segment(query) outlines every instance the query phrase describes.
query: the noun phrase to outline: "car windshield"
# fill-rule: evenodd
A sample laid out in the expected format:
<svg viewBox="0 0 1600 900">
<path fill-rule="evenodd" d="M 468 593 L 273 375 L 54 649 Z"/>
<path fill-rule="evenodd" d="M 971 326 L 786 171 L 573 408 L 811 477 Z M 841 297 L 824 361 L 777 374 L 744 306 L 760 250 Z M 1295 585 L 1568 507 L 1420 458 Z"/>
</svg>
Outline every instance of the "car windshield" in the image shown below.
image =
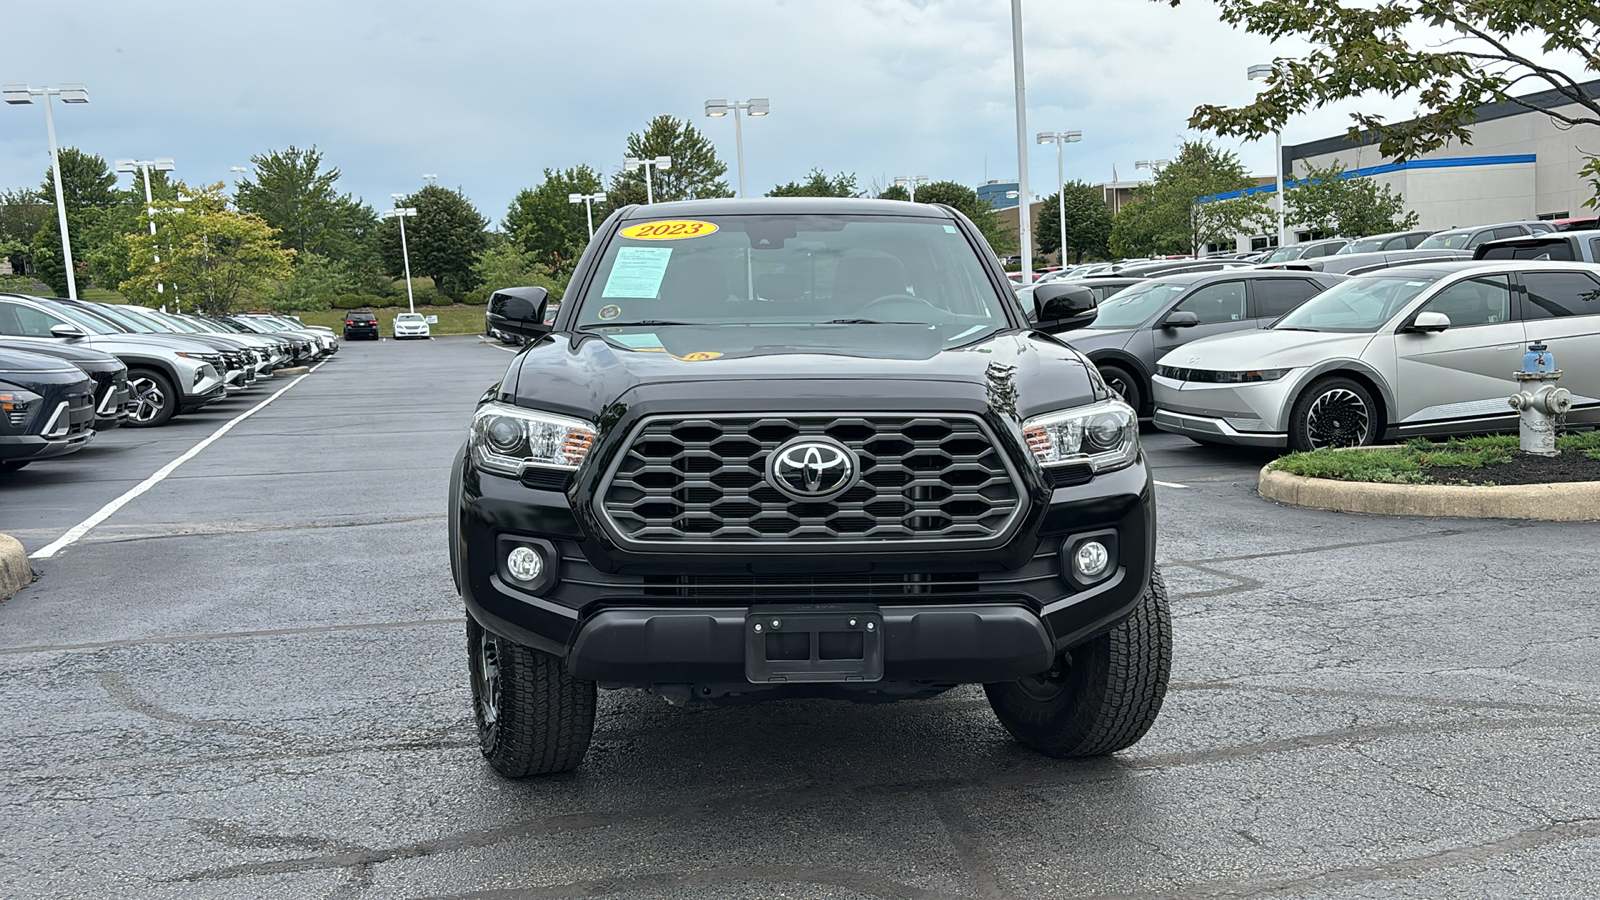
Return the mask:
<svg viewBox="0 0 1600 900">
<path fill-rule="evenodd" d="M 1263 259 L 1260 264 L 1268 264 L 1284 262 L 1296 259 L 1304 252 L 1306 245 L 1293 245 L 1279 248 Z"/>
<path fill-rule="evenodd" d="M 627 226 L 609 243 L 583 298 L 576 324 L 582 329 L 683 324 L 736 326 L 909 325 L 935 330 L 945 341 L 967 341 L 1009 326 L 1002 299 L 965 235 L 949 220 L 903 216 L 821 215 L 750 215 L 638 222 Z"/>
<path fill-rule="evenodd" d="M 1467 232 L 1450 232 L 1431 235 L 1418 244 L 1417 249 L 1445 249 L 1456 250 L 1465 248 L 1471 233 Z"/>
<path fill-rule="evenodd" d="M 106 335 L 130 333 L 129 329 L 125 328 L 102 317 L 93 315 L 85 311 L 62 304 L 58 305 L 52 304 L 49 309 L 54 313 L 69 319 L 91 334 Z"/>
<path fill-rule="evenodd" d="M 396 321 L 410 323 L 423 322 L 425 317 L 420 314 L 408 313 L 404 314 L 400 314 L 396 316 Z"/>
<path fill-rule="evenodd" d="M 1335 332 L 1366 333 L 1374 332 L 1400 312 L 1408 303 L 1435 282 L 1439 276 L 1402 276 L 1389 275 L 1362 277 L 1342 282 L 1317 295 L 1283 317 L 1273 325 L 1274 329 Z"/>
<path fill-rule="evenodd" d="M 1135 284 L 1107 298 L 1098 305 L 1097 318 L 1087 327 L 1101 329 L 1126 328 L 1137 327 L 1165 308 L 1167 304 L 1187 289 L 1188 285 L 1165 283 L 1157 281 Z"/>
<path fill-rule="evenodd" d="M 1351 241 L 1333 255 L 1345 255 L 1359 253 L 1374 252 L 1382 250 L 1384 246 L 1394 236 L 1379 236 L 1377 237 Z"/>
</svg>

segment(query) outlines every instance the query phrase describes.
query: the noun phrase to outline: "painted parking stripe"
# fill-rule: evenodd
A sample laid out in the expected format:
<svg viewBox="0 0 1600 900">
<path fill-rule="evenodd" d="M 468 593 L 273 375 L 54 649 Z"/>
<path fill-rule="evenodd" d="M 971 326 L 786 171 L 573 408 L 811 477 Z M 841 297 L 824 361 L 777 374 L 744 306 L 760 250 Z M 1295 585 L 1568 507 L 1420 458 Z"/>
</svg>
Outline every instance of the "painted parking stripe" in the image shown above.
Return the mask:
<svg viewBox="0 0 1600 900">
<path fill-rule="evenodd" d="M 166 464 L 146 479 L 106 505 L 82 522 L 70 529 L 58 539 L 30 555 L 30 559 L 48 559 L 75 543 L 125 505 L 168 477 L 172 472 L 226 434 L 236 426 L 280 397 L 323 365 L 325 361 L 311 368 L 306 374 L 299 376 L 271 396 L 229 421 L 177 458 Z"/>
<path fill-rule="evenodd" d="M 1188 485 L 1155 480 L 1154 484 L 1160 486 L 1181 489 L 1188 489 Z"/>
</svg>

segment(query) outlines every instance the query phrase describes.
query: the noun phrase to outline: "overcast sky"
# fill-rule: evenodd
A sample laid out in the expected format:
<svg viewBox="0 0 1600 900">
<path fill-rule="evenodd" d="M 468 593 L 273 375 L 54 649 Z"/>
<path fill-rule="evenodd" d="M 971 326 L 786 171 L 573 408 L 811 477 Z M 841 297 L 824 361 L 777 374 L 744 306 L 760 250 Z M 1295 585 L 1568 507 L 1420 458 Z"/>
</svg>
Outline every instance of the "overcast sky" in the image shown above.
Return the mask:
<svg viewBox="0 0 1600 900">
<path fill-rule="evenodd" d="M 421 185 L 423 172 L 464 191 L 497 225 L 515 191 L 538 183 L 543 169 L 587 163 L 611 174 L 621 166 L 625 136 L 659 113 L 686 117 L 711 137 L 735 178 L 733 123 L 702 116 L 704 99 L 770 97 L 772 115 L 745 123 L 747 182 L 752 195 L 818 168 L 856 173 L 864 189 L 910 173 L 973 184 L 1016 176 L 1009 0 L 746 0 L 522 2 L 386 0 L 116 3 L 81 0 L 10 17 L 0 82 L 86 83 L 91 104 L 55 108 L 59 140 L 108 158 L 171 156 L 189 183 L 215 182 L 265 149 L 317 145 L 343 173 L 341 187 L 376 205 Z M 1036 194 L 1054 192 L 1055 150 L 1030 144 L 1034 131 L 1080 129 L 1085 139 L 1067 149 L 1066 176 L 1094 182 L 1135 178 L 1134 160 L 1171 155 L 1196 104 L 1247 102 L 1258 85 L 1245 79 L 1247 65 L 1300 51 L 1240 33 L 1217 21 L 1212 3 L 1194 0 L 1177 9 L 1145 0 L 1024 0 L 1031 180 Z M 0 109 L 0 187 L 38 184 L 48 163 L 42 112 L 35 106 Z M 1328 109 L 1291 121 L 1284 140 L 1294 143 L 1341 133 L 1350 110 Z M 1226 141 L 1256 174 L 1272 173 L 1272 140 L 1250 144 Z M 1366 108 L 1402 118 L 1409 105 L 1379 100 Z"/>
</svg>

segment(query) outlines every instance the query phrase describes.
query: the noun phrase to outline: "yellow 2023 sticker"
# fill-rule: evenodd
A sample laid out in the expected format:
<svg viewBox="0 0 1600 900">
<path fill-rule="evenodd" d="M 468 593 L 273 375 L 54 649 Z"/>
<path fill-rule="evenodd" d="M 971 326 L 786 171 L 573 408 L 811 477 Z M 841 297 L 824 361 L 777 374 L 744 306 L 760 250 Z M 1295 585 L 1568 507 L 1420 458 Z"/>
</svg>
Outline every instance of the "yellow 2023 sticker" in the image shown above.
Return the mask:
<svg viewBox="0 0 1600 900">
<path fill-rule="evenodd" d="M 699 351 L 689 353 L 677 358 L 682 361 L 705 361 L 719 358 L 724 355 L 720 352 L 710 351 Z"/>
<path fill-rule="evenodd" d="M 665 220 L 629 226 L 621 230 L 620 235 L 624 238 L 655 241 L 688 239 L 713 234 L 719 229 L 715 223 L 695 220 Z"/>
</svg>

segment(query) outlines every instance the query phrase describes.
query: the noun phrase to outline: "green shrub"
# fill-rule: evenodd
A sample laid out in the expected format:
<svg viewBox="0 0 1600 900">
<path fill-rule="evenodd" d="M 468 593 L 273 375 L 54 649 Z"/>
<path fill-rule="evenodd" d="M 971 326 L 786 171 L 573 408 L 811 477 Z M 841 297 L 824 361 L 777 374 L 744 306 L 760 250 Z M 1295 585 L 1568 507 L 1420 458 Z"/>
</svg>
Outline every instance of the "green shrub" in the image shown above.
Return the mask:
<svg viewBox="0 0 1600 900">
<path fill-rule="evenodd" d="M 450 298 L 442 295 L 435 294 L 428 299 L 428 304 L 432 306 L 441 306 L 445 307 L 453 305 L 454 301 Z"/>
<path fill-rule="evenodd" d="M 1389 483 L 1420 483 L 1426 481 L 1415 452 L 1409 448 L 1346 451 L 1326 449 L 1291 454 L 1278 460 L 1273 467 L 1291 474 L 1316 478 Z"/>
<path fill-rule="evenodd" d="M 347 294 L 336 297 L 332 302 L 332 306 L 337 309 L 344 310 L 349 310 L 371 308 L 381 308 L 390 305 L 389 300 L 383 297 L 365 294 Z"/>
</svg>

